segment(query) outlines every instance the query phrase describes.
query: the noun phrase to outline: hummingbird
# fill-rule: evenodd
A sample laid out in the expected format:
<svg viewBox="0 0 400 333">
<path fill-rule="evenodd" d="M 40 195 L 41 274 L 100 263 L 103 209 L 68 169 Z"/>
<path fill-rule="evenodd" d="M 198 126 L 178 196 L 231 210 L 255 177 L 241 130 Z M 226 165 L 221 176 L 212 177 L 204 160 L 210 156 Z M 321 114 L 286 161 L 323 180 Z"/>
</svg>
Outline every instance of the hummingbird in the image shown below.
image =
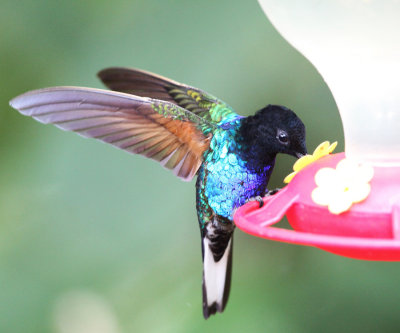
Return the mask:
<svg viewBox="0 0 400 333">
<path fill-rule="evenodd" d="M 255 198 L 262 204 L 260 197 L 268 193 L 267 185 L 274 167 L 276 155 L 282 153 L 300 157 L 307 153 L 305 142 L 305 125 L 293 111 L 281 105 L 268 105 L 251 116 L 240 116 L 225 102 L 204 91 L 143 70 L 115 67 L 101 70 L 97 75 L 110 90 L 76 87 L 53 87 L 30 91 L 11 100 L 10 105 L 21 113 L 46 124 L 50 123 L 64 130 L 76 132 L 82 136 L 94 138 L 126 151 L 155 160 L 184 181 L 191 181 L 197 174 L 196 189 L 196 206 L 201 238 L 203 268 L 202 289 L 204 318 L 224 310 L 228 300 L 231 282 L 233 237 L 234 229 L 233 214 L 236 208 Z"/>
</svg>

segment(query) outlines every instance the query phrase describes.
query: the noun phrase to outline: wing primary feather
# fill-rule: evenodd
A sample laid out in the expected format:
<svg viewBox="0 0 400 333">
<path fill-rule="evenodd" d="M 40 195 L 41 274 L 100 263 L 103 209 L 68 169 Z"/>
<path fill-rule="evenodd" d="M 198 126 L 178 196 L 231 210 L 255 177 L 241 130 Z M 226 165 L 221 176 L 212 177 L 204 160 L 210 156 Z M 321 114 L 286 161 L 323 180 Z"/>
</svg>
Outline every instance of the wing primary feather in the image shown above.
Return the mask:
<svg viewBox="0 0 400 333">
<path fill-rule="evenodd" d="M 18 110 L 25 115 L 30 116 L 43 123 L 50 123 L 64 130 L 74 131 L 82 136 L 95 138 L 132 153 L 138 153 L 158 161 L 186 181 L 193 177 L 202 161 L 203 153 L 209 146 L 210 135 L 205 133 L 209 133 L 216 125 L 201 117 L 173 103 L 166 101 L 131 95 L 124 93 L 90 88 L 74 87 L 52 87 L 29 92 L 15 98 L 10 102 L 11 106 Z M 154 94 L 161 89 L 156 87 L 152 87 Z M 207 132 L 202 132 L 201 128 L 208 128 Z"/>
</svg>

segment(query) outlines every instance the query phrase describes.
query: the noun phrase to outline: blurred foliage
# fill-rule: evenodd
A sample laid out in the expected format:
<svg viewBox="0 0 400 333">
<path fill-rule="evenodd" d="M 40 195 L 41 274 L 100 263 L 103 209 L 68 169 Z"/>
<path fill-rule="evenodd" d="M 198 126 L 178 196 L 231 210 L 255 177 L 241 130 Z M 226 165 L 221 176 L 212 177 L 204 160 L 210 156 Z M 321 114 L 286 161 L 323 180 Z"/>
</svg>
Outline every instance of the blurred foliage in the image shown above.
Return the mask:
<svg viewBox="0 0 400 333">
<path fill-rule="evenodd" d="M 282 104 L 294 109 L 307 125 L 309 151 L 324 140 L 340 141 L 338 151 L 343 150 L 343 134 L 337 108 L 326 84 L 310 63 L 282 39 L 267 20 L 256 1 L 144 1 L 2 0 L 0 12 L 0 284 L 0 332 L 112 333 L 131 332 L 398 332 L 400 299 L 397 284 L 400 268 L 397 263 L 372 263 L 343 258 L 315 249 L 277 243 L 254 238 L 238 230 L 236 234 L 232 294 L 225 313 L 204 321 L 201 314 L 201 261 L 200 240 L 194 205 L 194 185 L 182 182 L 153 162 L 39 123 L 20 115 L 7 105 L 11 98 L 30 89 L 59 85 L 102 86 L 95 76 L 98 70 L 113 65 L 137 67 L 161 74 L 203 89 L 225 100 L 243 115 L 251 114 L 268 103 Z M 282 186 L 282 179 L 291 169 L 293 157 L 279 157 L 270 187 Z"/>
</svg>

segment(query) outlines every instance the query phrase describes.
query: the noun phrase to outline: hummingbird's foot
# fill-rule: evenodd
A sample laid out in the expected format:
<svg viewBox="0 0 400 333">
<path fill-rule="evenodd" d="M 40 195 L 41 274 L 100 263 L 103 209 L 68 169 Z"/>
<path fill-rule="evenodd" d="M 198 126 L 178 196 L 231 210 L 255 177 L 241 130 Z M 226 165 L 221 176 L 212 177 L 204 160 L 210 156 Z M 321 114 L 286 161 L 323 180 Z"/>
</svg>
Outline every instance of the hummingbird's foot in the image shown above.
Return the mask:
<svg viewBox="0 0 400 333">
<path fill-rule="evenodd" d="M 265 194 L 265 196 L 270 196 L 274 195 L 280 191 L 282 189 L 280 188 L 275 188 L 275 189 L 267 191 Z"/>
<path fill-rule="evenodd" d="M 264 203 L 264 202 L 261 196 L 254 196 L 256 197 L 252 197 L 246 200 L 246 203 L 256 201 L 259 203 L 259 208 L 263 207 Z"/>
</svg>

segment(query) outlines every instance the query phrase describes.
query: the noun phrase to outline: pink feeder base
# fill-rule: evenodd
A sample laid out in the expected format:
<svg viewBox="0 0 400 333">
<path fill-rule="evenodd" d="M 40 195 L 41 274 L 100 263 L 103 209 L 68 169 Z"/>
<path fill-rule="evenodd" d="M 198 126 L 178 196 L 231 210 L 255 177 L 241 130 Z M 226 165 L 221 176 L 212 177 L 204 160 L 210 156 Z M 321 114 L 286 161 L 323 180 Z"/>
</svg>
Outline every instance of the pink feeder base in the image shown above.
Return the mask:
<svg viewBox="0 0 400 333">
<path fill-rule="evenodd" d="M 255 236 L 289 243 L 312 246 L 340 255 L 356 259 L 390 261 L 400 261 L 400 167 L 390 168 L 374 167 L 374 177 L 371 182 L 371 192 L 365 201 L 352 206 L 350 211 L 337 215 L 331 214 L 326 207 L 315 204 L 311 198 L 311 192 L 316 187 L 314 179 L 315 174 L 321 167 L 330 167 L 335 168 L 338 162 L 345 157 L 343 153 L 326 156 L 306 167 L 283 189 L 273 196 L 264 198 L 264 207 L 258 208 L 258 202 L 251 202 L 239 208 L 233 217 L 237 227 L 246 232 Z M 285 214 L 293 230 L 279 228 L 271 226 L 281 220 Z"/>
</svg>

